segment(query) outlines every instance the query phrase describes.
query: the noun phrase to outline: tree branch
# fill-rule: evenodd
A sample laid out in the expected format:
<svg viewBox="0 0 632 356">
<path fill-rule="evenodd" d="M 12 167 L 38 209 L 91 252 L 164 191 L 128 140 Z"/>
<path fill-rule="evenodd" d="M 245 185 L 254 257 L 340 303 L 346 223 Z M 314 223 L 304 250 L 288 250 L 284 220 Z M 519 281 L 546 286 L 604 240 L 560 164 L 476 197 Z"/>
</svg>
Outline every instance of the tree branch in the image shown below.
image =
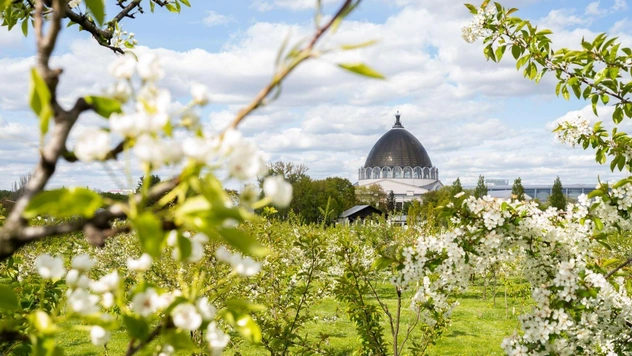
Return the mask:
<svg viewBox="0 0 632 356">
<path fill-rule="evenodd" d="M 127 216 L 126 212 L 129 208 L 128 204 L 120 203 L 111 206 L 104 210 L 97 212 L 92 218 L 75 220 L 57 225 L 39 226 L 19 227 L 15 230 L 4 229 L 0 231 L 0 261 L 5 259 L 12 255 L 19 248 L 27 244 L 50 237 L 79 231 L 83 230 L 89 242 L 94 245 L 103 246 L 105 239 L 130 230 L 129 226 L 125 226 L 118 228 L 112 228 L 111 221 L 118 218 L 124 218 Z M 156 199 L 175 188 L 180 182 L 180 178 L 175 178 L 158 184 L 150 189 L 147 196 L 148 200 Z M 141 204 L 142 198 L 139 194 L 134 197 L 137 204 Z M 165 227 L 174 228 L 173 224 L 165 222 Z"/>
<path fill-rule="evenodd" d="M 621 264 L 611 271 L 606 275 L 605 274 L 605 279 L 607 279 L 613 275 L 621 269 L 628 265 L 628 264 L 632 263 L 632 257 L 630 257 L 630 258 Z"/>
<path fill-rule="evenodd" d="M 294 61 L 278 70 L 273 77 L 273 80 L 257 94 L 255 98 L 245 107 L 240 110 L 229 126 L 231 128 L 236 128 L 242 120 L 257 108 L 263 104 L 265 100 L 275 88 L 279 86 L 282 81 L 301 63 L 314 55 L 313 50 L 318 41 L 323 35 L 333 24 L 336 20 L 344 15 L 352 5 L 352 0 L 346 0 L 329 22 L 322 27 L 318 28 L 306 47 L 299 51 Z M 356 5 L 360 3 L 363 0 L 357 0 Z"/>
</svg>

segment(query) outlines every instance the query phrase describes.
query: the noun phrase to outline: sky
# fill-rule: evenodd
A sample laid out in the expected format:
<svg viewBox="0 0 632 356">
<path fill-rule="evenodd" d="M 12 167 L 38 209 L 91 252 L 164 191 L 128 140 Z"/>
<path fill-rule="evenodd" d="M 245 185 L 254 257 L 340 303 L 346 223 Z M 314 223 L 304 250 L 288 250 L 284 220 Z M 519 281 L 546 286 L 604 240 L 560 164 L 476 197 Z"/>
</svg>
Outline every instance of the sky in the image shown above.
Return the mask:
<svg viewBox="0 0 632 356">
<path fill-rule="evenodd" d="M 594 162 L 594 151 L 563 145 L 551 131 L 559 120 L 581 114 L 593 122 L 599 121 L 586 102 L 555 97 L 555 77 L 547 76 L 538 85 L 521 77 L 510 54 L 499 64 L 484 60 L 482 41 L 470 44 L 461 39 L 461 28 L 472 19 L 461 0 L 365 0 L 332 37 L 326 37 L 320 48 L 378 40 L 376 45 L 361 50 L 328 54 L 302 65 L 284 84 L 280 98 L 259 110 L 246 120 L 241 130 L 267 153 L 271 162 L 279 160 L 305 164 L 314 179 L 336 176 L 357 182 L 358 172 L 374 143 L 393 125 L 395 112 L 400 111 L 402 124 L 422 142 L 446 186 L 459 176 L 464 185 L 474 185 L 479 175 L 500 179 L 522 178 L 523 185 L 551 183 L 558 175 L 565 184 L 596 184 L 598 178 L 608 180 L 624 176 Z M 122 21 L 123 29 L 134 33 L 138 42 L 137 55 L 152 52 L 158 55 L 167 75 L 158 85 L 170 90 L 176 105 L 188 102 L 190 85 L 203 82 L 211 91 L 211 104 L 202 111 L 202 121 L 206 128 L 219 133 L 233 117 L 271 78 L 276 53 L 287 36 L 293 44 L 311 35 L 315 0 L 190 0 L 192 7 L 175 14 L 159 9 Z M 34 36 L 23 37 L 18 25 L 12 32 L 0 27 L 0 189 L 10 189 L 14 181 L 31 171 L 38 158 L 38 127 L 35 115 L 29 111 L 27 101 L 29 68 L 34 64 Z M 632 4 L 624 0 L 505 0 L 502 5 L 520 8 L 518 15 L 553 31 L 554 47 L 578 47 L 582 36 L 590 40 L 602 31 L 619 38 L 623 45 L 632 48 Z M 60 100 L 67 108 L 80 96 L 101 93 L 113 80 L 106 70 L 116 56 L 74 26 L 63 30 L 52 63 L 64 69 L 59 89 Z M 48 187 L 81 185 L 105 191 L 127 187 L 124 162 L 83 164 L 62 162 Z M 385 75 L 387 80 L 374 80 L 343 72 L 335 63 L 364 62 Z M 87 128 L 107 124 L 89 113 L 83 116 L 70 136 L 73 141 Z M 331 14 L 340 0 L 324 0 L 324 11 Z M 599 108 L 604 122 L 609 120 L 610 107 Z M 106 0 L 109 15 L 116 12 L 115 1 Z M 175 168 L 159 171 L 164 178 L 176 173 Z M 132 175 L 141 176 L 132 161 Z"/>
</svg>

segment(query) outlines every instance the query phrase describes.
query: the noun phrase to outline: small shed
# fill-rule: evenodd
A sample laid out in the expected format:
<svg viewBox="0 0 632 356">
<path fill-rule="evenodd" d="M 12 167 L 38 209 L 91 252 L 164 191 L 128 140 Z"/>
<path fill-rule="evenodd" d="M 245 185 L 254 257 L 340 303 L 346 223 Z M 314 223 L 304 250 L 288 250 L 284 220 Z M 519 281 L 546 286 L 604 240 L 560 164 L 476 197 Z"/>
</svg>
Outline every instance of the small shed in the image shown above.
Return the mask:
<svg viewBox="0 0 632 356">
<path fill-rule="evenodd" d="M 357 205 L 345 211 L 339 216 L 338 223 L 345 224 L 351 224 L 359 220 L 364 221 L 368 217 L 375 214 L 382 215 L 383 213 L 379 210 L 369 205 Z"/>
</svg>

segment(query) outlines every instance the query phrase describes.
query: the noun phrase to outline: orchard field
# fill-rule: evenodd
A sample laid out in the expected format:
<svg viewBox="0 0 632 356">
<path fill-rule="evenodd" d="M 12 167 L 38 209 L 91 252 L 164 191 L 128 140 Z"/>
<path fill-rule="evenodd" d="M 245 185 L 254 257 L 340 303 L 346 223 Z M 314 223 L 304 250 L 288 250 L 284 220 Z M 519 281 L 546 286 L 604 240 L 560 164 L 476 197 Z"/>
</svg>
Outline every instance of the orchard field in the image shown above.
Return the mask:
<svg viewBox="0 0 632 356">
<path fill-rule="evenodd" d="M 387 310 L 393 318 L 394 327 L 399 325 L 398 346 L 401 354 L 454 355 L 499 355 L 504 353 L 500 345 L 503 339 L 521 330 L 518 316 L 532 311 L 531 289 L 525 279 L 520 260 L 498 263 L 479 273 L 472 274 L 469 287 L 449 295 L 449 302 L 458 301 L 453 310 L 432 323 L 420 321 L 411 304 L 415 289 L 403 289 L 400 298 L 391 280 L 397 271 L 389 267 L 378 269 L 381 254 L 396 247 L 413 243 L 419 235 L 428 233 L 428 228 L 421 225 L 404 228 L 391 226 L 382 220 L 354 226 L 303 225 L 296 222 L 280 222 L 273 216 L 241 227 L 249 233 L 261 237 L 262 243 L 270 248 L 270 253 L 261 260 L 261 271 L 257 276 L 236 278 L 227 284 L 222 283 L 231 273 L 231 267 L 213 255 L 220 245 L 214 238 L 204 247 L 206 257 L 184 269 L 169 257 L 171 250 L 142 274 L 141 281 L 159 290 L 185 290 L 193 279 L 207 295 L 215 295 L 210 303 L 216 310 L 224 310 L 228 304 L 242 301 L 260 327 L 261 337 L 253 336 L 257 331 L 240 332 L 225 324 L 230 340 L 224 352 L 229 355 L 327 354 L 331 355 L 370 354 L 377 348 L 383 348 L 383 354 L 393 354 L 393 334 Z M 27 309 L 37 309 L 41 293 L 46 293 L 46 308 L 62 320 L 54 339 L 70 355 L 125 354 L 130 336 L 136 335 L 134 331 L 126 331 L 124 322 L 111 330 L 111 338 L 104 346 L 95 346 L 90 341 L 90 329 L 84 322 L 66 312 L 67 286 L 63 281 L 53 282 L 38 278 L 33 261 L 43 252 L 62 257 L 67 265 L 74 256 L 87 253 L 97 263 L 89 277 L 96 280 L 106 271 L 118 269 L 124 290 L 131 290 L 138 282 L 138 275 L 128 267 L 127 256 L 137 256 L 143 253 L 136 237 L 128 234 L 109 240 L 103 249 L 91 247 L 79 233 L 28 246 L 0 266 L 0 282 L 14 286 L 21 305 Z M 624 240 L 613 235 L 610 239 L 613 250 L 598 248 L 595 252 L 603 259 L 620 259 L 631 251 Z M 182 337 L 177 355 L 196 353 L 203 339 L 196 331 L 191 341 Z M 148 353 L 160 353 L 164 344 L 174 344 L 175 336 L 160 336 L 145 346 Z M 21 342 L 3 343 L 3 353 L 21 354 Z M 117 322 L 124 318 L 115 306 L 109 313 Z M 159 321 L 151 318 L 145 328 L 150 331 Z M 402 317 L 397 321 L 398 310 Z M 24 286 L 34 286 L 32 291 Z"/>
<path fill-rule="evenodd" d="M 270 219 L 248 225 L 249 232 L 263 237 L 263 243 L 270 247 L 271 254 L 262 260 L 261 278 L 241 278 L 220 291 L 217 287 L 231 270 L 212 256 L 219 245 L 213 242 L 205 246 L 207 258 L 184 271 L 167 258 L 154 264 L 144 275 L 145 280 L 160 289 L 182 289 L 200 270 L 205 272 L 201 284 L 219 297 L 211 302 L 219 311 L 226 301 L 239 299 L 252 301 L 262 307 L 251 315 L 261 327 L 262 343 L 251 343 L 236 332 L 230 332 L 231 340 L 225 351 L 228 355 L 295 354 L 318 353 L 340 355 L 352 354 L 361 350 L 358 328 L 365 328 L 362 323 L 366 322 L 382 334 L 382 343 L 387 350 L 392 350 L 392 335 L 388 318 L 380 302 L 394 314 L 398 309 L 397 291 L 389 281 L 393 273 L 388 268 L 378 272 L 372 266 L 381 251 L 414 240 L 421 228 L 404 229 L 376 221 L 366 225 L 329 227 L 282 222 Z M 401 299 L 400 343 L 404 341 L 406 329 L 413 325 L 406 347 L 425 339 L 423 347 L 429 355 L 501 354 L 500 342 L 519 328 L 517 316 L 530 308 L 528 285 L 522 280 L 518 270 L 498 271 L 476 276 L 467 290 L 452 296 L 459 304 L 448 321 L 434 328 L 415 326 L 415 313 L 411 309 L 412 290 L 403 291 Z M 126 256 L 141 255 L 141 250 L 134 236 L 128 235 L 109 241 L 103 249 L 92 248 L 81 235 L 71 235 L 43 244 L 32 244 L 2 265 L 1 278 L 4 283 L 18 280 L 20 285 L 29 282 L 52 289 L 57 287 L 57 312 L 64 314 L 65 288 L 64 284 L 41 281 L 31 281 L 34 258 L 44 251 L 56 256 L 62 256 L 67 264 L 76 254 L 87 253 L 100 264 L 93 267 L 96 272 L 119 268 L 121 280 L 132 285 L 136 283 L 134 272 L 127 270 Z M 69 318 L 60 325 L 61 331 L 55 338 L 68 354 L 77 355 L 123 354 L 127 347 L 125 328 L 112 331 L 112 337 L 105 347 L 97 347 L 90 342 L 89 331 L 79 320 Z M 351 271 L 363 272 L 356 284 L 343 276 Z M 17 296 L 24 301 L 32 296 L 24 290 Z M 159 337 L 148 349 L 160 349 L 161 341 Z M 20 262 L 17 270 L 10 266 L 14 262 Z M 361 317 L 366 310 L 372 318 Z M 190 349 L 177 354 L 190 354 Z M 350 302 L 344 298 L 357 298 Z"/>
</svg>

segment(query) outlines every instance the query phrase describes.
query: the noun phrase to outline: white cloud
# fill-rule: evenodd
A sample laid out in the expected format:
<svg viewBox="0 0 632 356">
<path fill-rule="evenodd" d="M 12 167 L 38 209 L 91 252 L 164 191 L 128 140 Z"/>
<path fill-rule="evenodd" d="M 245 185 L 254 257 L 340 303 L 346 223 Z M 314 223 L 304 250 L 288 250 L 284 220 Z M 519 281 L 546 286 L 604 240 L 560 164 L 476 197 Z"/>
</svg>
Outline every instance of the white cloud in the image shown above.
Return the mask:
<svg viewBox="0 0 632 356">
<path fill-rule="evenodd" d="M 314 9 L 316 2 L 313 0 L 272 0 L 268 1 L 264 0 L 253 0 L 250 6 L 258 11 L 269 11 L 276 8 L 280 8 L 287 9 L 295 11 L 302 10 Z M 338 3 L 338 0 L 325 0 L 321 2 L 325 5 L 333 3 Z"/>
<path fill-rule="evenodd" d="M 208 11 L 207 14 L 202 21 L 205 25 L 210 27 L 220 25 L 225 25 L 231 22 L 234 22 L 235 20 L 232 16 L 228 16 L 220 14 L 214 11 Z"/>
<path fill-rule="evenodd" d="M 617 12 L 627 10 L 628 6 L 626 0 L 615 0 L 612 6 L 608 8 L 603 8 L 599 5 L 601 5 L 601 1 L 596 1 L 589 3 L 585 9 L 585 14 L 594 16 L 601 17 L 613 14 Z"/>
<path fill-rule="evenodd" d="M 289 77 L 283 86 L 281 97 L 247 118 L 241 129 L 270 154 L 272 159 L 305 163 L 314 177 L 341 176 L 356 181 L 358 169 L 376 140 L 393 125 L 393 113 L 400 109 L 404 126 L 419 138 L 447 184 L 458 176 L 474 185 L 479 174 L 512 179 L 521 175 L 525 184 L 549 182 L 557 175 L 570 182 L 593 182 L 602 168 L 593 163 L 591 152 L 573 150 L 555 142 L 547 124 L 556 117 L 536 117 L 527 126 L 499 119 L 513 116 L 510 100 L 533 100 L 535 107 L 543 96 L 554 99 L 555 77 L 549 75 L 538 86 L 522 78 L 510 56 L 499 64 L 488 62 L 482 57 L 482 43 L 468 44 L 461 39 L 460 28 L 471 19 L 460 1 L 413 0 L 379 24 L 359 20 L 345 22 L 334 37 L 323 42 L 319 48 L 332 48 L 339 44 L 359 43 L 369 39 L 381 40 L 377 45 L 357 51 L 328 55 L 305 64 Z M 205 83 L 212 92 L 210 109 L 204 115 L 206 127 L 215 131 L 222 130 L 234 116 L 269 80 L 278 48 L 289 32 L 294 42 L 309 35 L 314 28 L 308 24 L 255 22 L 248 28 L 231 36 L 217 52 L 200 49 L 180 50 L 140 47 L 136 51 L 139 55 L 151 51 L 159 56 L 167 74 L 161 85 L 170 89 L 175 99 L 186 103 L 190 85 L 195 82 Z M 105 71 L 114 55 L 86 39 L 72 43 L 67 52 L 54 57 L 54 64 L 64 69 L 59 89 L 60 98 L 67 108 L 77 96 L 99 92 L 110 82 Z M 32 57 L 0 59 L 0 109 L 8 121 L 27 111 L 26 99 L 28 71 L 34 62 Z M 577 46 L 582 36 L 594 36 L 588 20 L 567 9 L 549 11 L 545 18 L 535 21 L 556 26 L 554 40 L 556 47 Z M 80 184 L 109 189 L 119 187 L 107 175 L 100 164 L 85 165 L 63 163 L 54 185 Z M 37 149 L 1 139 L 0 154 L 12 157 L 1 171 L 25 173 L 24 168 L 36 161 Z M 335 63 L 364 61 L 387 76 L 387 81 L 371 80 L 341 71 Z M 24 135 L 36 132 L 33 115 L 29 113 L 19 124 Z M 270 8 L 301 9 L 303 2 L 267 1 Z M 103 124 L 95 118 L 81 118 L 81 124 L 87 126 Z M 9 186 L 16 176 L 7 175 L 0 183 L 0 188 Z M 625 24 L 616 24 L 612 27 L 626 32 Z M 224 15 L 213 13 L 215 23 Z M 114 165 L 112 171 L 123 171 L 122 167 Z M 6 123 L 0 131 L 9 130 Z M 174 172 L 165 170 L 164 177 Z"/>
</svg>

